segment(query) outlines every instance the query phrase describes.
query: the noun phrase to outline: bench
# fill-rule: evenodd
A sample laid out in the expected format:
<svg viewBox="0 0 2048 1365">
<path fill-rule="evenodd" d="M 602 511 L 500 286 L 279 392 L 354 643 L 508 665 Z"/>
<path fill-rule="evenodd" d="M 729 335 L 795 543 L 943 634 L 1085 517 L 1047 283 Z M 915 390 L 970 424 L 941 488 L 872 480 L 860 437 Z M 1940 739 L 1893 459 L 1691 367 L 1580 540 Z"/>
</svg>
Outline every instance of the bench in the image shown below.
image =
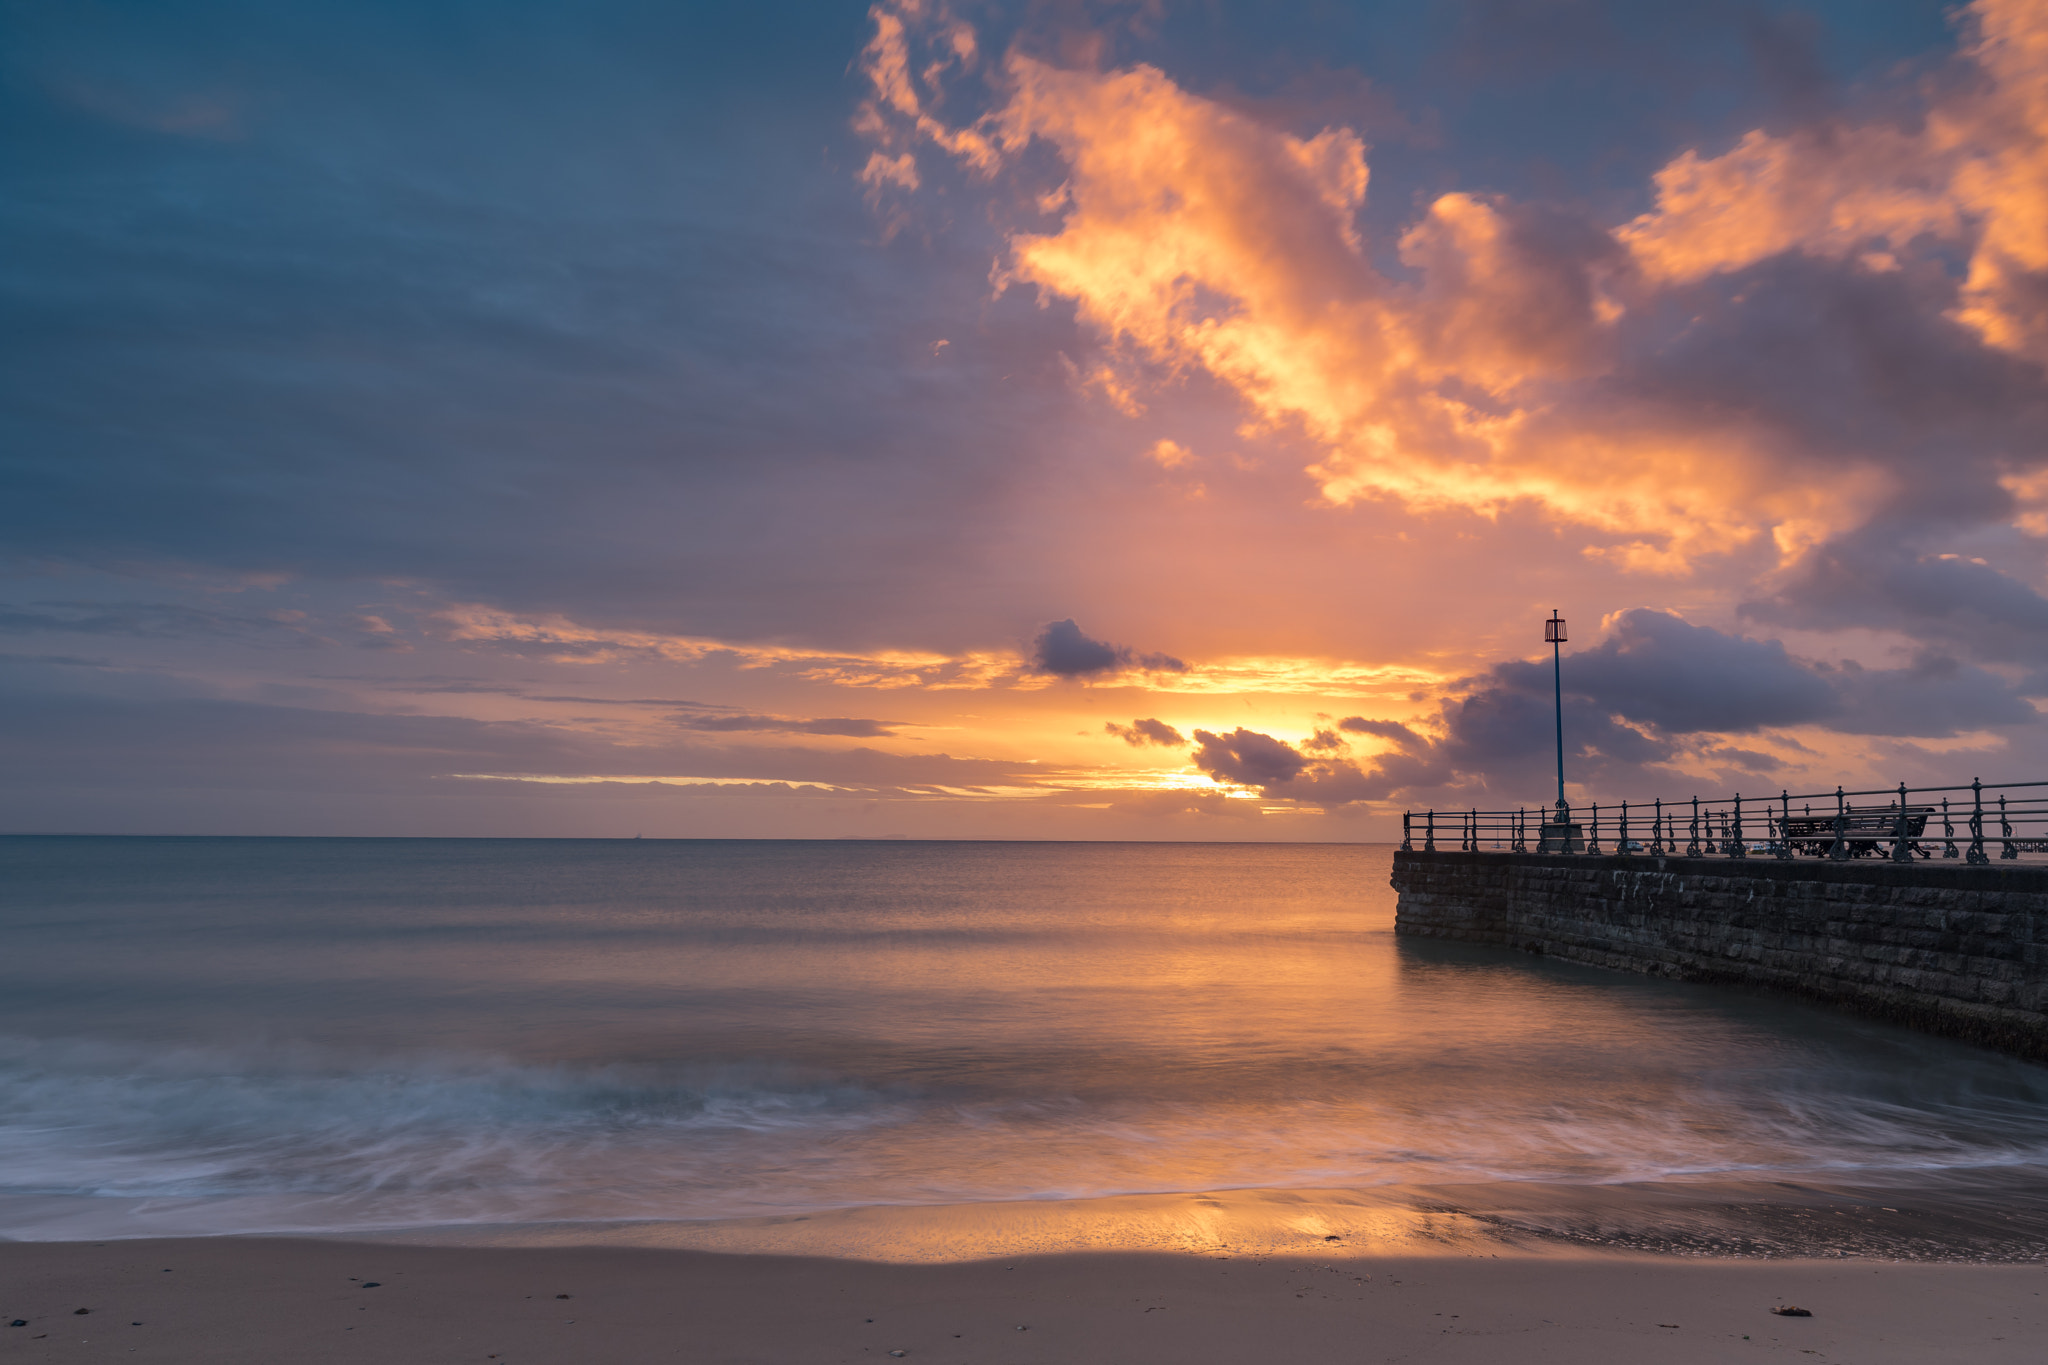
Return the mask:
<svg viewBox="0 0 2048 1365">
<path fill-rule="evenodd" d="M 1896 803 L 1883 807 L 1850 807 L 1843 813 L 1840 835 L 1850 857 L 1876 856 L 1881 845 L 1893 846 L 1900 837 L 1900 808 Z M 1797 815 L 1781 821 L 1780 839 L 1796 853 L 1828 857 L 1837 839 L 1835 814 Z M 1926 859 L 1933 854 L 1919 847 L 1917 842 L 1924 837 L 1926 825 L 1937 808 L 1930 806 L 1909 806 L 1905 808 L 1904 836 L 1912 851 Z"/>
</svg>

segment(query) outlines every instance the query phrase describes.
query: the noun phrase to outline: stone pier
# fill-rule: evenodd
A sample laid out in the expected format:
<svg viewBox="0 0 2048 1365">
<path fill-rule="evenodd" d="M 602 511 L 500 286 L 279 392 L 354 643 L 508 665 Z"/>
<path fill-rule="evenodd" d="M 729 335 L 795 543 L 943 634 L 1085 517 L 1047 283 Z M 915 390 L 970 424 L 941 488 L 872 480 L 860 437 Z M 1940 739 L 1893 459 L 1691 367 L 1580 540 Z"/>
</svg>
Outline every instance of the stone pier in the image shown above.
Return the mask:
<svg viewBox="0 0 2048 1365">
<path fill-rule="evenodd" d="M 1514 948 L 1576 962 L 1686 980 L 1732 982 L 1786 992 L 2041 1060 L 2048 1060 L 2048 866 L 1705 858 L 1398 851 L 1391 881 L 1398 894 L 1397 934 Z"/>
</svg>

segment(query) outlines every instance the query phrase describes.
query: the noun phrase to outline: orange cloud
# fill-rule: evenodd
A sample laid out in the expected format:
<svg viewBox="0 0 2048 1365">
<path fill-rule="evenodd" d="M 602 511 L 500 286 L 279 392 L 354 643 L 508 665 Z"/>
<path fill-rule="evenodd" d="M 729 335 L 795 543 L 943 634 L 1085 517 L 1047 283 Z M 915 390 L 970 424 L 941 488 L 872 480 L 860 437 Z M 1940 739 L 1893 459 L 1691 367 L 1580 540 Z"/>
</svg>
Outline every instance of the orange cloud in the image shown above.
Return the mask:
<svg viewBox="0 0 2048 1365">
<path fill-rule="evenodd" d="M 1965 11 L 1973 34 L 1963 50 L 1973 78 L 1954 92 L 1937 95 L 1917 129 L 1877 124 L 1826 127 L 1775 138 L 1756 130 L 1720 157 L 1703 159 L 1690 150 L 1657 174 L 1657 207 L 1617 233 L 1652 278 L 1687 280 L 1744 266 L 1787 250 L 1852 259 L 1884 269 L 1921 234 L 1971 248 L 1962 304 L 1956 315 L 1994 346 L 2048 361 L 2048 158 L 2048 0 L 1978 0 Z"/>
<path fill-rule="evenodd" d="M 2048 0 L 1978 0 L 1966 58 L 1982 79 L 1936 102 L 1920 132 L 1875 125 L 1747 137 L 1719 158 L 1685 152 L 1656 175 L 1656 208 L 1616 230 L 1546 219 L 1534 209 L 1460 192 L 1439 197 L 1397 244 L 1413 279 L 1389 279 L 1370 264 L 1355 221 L 1371 182 L 1364 141 L 1347 127 L 1300 138 L 1184 89 L 1155 67 L 1070 71 L 1015 52 L 1001 66 L 998 106 L 966 128 L 948 129 L 904 85 L 915 8 L 878 6 L 873 78 L 882 103 L 902 113 L 897 135 L 925 137 L 985 176 L 1037 143 L 1057 153 L 1067 180 L 1039 201 L 1057 227 L 1013 232 L 996 280 L 1068 300 L 1116 354 L 1169 374 L 1206 373 L 1231 387 L 1250 411 L 1253 430 L 1298 432 L 1321 451 L 1308 469 L 1331 504 L 1391 496 L 1419 511 L 1459 507 L 1489 515 L 1529 502 L 1595 533 L 1592 552 L 1634 571 L 1684 572 L 1702 557 L 1755 547 L 1785 560 L 1863 523 L 1904 485 L 1881 459 L 1797 462 L 1787 434 L 1731 405 L 1672 406 L 1598 385 L 1613 372 L 1619 326 L 1671 289 L 1787 251 L 1808 251 L 1887 270 L 1922 237 L 1975 242 L 1958 316 L 1995 346 L 2048 355 L 2048 255 Z"/>
</svg>

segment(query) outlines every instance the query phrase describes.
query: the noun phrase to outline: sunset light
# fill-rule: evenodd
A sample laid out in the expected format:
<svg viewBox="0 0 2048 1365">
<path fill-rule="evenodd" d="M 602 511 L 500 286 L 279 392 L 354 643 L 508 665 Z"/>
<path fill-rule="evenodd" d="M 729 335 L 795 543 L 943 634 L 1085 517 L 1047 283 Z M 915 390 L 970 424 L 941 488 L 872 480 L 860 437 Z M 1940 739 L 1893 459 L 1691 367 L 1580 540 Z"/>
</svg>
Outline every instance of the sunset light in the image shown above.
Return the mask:
<svg viewBox="0 0 2048 1365">
<path fill-rule="evenodd" d="M 1696 39 L 1689 81 L 1615 85 L 1592 139 L 1537 97 L 1571 62 L 1560 50 L 1518 66 L 1504 28 L 1381 34 L 1415 61 L 1303 64 L 1294 21 L 1227 40 L 1178 11 L 1107 10 L 1090 23 L 922 0 L 879 0 L 791 70 L 839 71 L 737 142 L 682 148 L 594 131 L 711 117 L 712 95 L 639 96 L 566 67 L 531 88 L 529 155 L 501 175 L 472 153 L 498 119 L 498 74 L 447 82 L 467 103 L 439 139 L 397 135 L 406 102 L 336 111 L 313 76 L 260 96 L 204 53 L 115 36 L 91 59 L 53 39 L 18 93 L 73 151 L 17 170 L 17 254 L 125 341 L 118 365 L 77 330 L 22 350 L 10 412 L 35 495 L 16 500 L 14 821 L 32 828 L 388 831 L 602 834 L 1152 838 L 1247 837 L 1238 797 L 1257 792 L 1261 839 L 1387 839 L 1404 806 L 1536 799 L 1548 783 L 1532 621 L 1558 602 L 1589 625 L 1571 647 L 1572 780 L 1618 792 L 1946 773 L 1956 751 L 2016 772 L 2042 754 L 2048 230 L 2048 5 L 1981 0 L 1953 13 Z M 465 242 L 428 220 L 519 199 L 528 225 Z M 125 245 L 92 230 L 94 184 L 133 200 Z M 340 211 L 294 169 L 319 163 L 366 187 Z M 1275 761 L 1249 768 L 1195 732 L 1270 739 Z M 257 243 L 238 199 L 261 186 L 282 254 Z M 1134 746 L 1109 727 L 1152 716 L 1183 740 Z M 189 305 L 124 279 L 181 279 Z M 391 277 L 360 274 L 393 250 L 414 262 Z M 446 210 L 408 201 L 412 183 L 438 183 Z M 18 278 L 23 318 L 56 303 Z M 593 130 L 541 127 L 558 104 Z"/>
<path fill-rule="evenodd" d="M 1337 1365 L 1819 1361 L 2036 1365 L 2048 1335 L 2048 119 L 2048 0 L 12 0 L 0 27 L 0 1343 L 25 1360 L 447 1364 Z"/>
</svg>

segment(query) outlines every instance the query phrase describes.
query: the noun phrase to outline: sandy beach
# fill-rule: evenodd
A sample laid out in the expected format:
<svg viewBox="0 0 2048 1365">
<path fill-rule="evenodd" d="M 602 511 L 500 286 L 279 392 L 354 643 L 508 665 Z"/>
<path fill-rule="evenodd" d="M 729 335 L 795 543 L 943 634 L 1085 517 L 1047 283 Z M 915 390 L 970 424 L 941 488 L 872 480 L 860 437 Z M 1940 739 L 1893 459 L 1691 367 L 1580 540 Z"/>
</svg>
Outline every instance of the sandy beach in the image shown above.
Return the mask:
<svg viewBox="0 0 2048 1365">
<path fill-rule="evenodd" d="M 2031 1266 L 1685 1259 L 1606 1255 L 1348 1256 L 1273 1258 L 1106 1253 L 929 1265 L 613 1248 L 484 1248 L 228 1238 L 0 1245 L 0 1313 L 27 1326 L 0 1326 L 0 1360 L 238 1362 L 496 1362 L 500 1365 L 605 1365 L 610 1362 L 876 1362 L 899 1358 L 962 1365 L 1117 1365 L 1122 1362 L 1505 1362 L 1820 1360 L 1841 1362 L 2038 1361 L 2048 1325 L 2048 1269 Z M 1784 1303 L 1810 1309 L 1810 1318 L 1773 1315 Z"/>
</svg>

